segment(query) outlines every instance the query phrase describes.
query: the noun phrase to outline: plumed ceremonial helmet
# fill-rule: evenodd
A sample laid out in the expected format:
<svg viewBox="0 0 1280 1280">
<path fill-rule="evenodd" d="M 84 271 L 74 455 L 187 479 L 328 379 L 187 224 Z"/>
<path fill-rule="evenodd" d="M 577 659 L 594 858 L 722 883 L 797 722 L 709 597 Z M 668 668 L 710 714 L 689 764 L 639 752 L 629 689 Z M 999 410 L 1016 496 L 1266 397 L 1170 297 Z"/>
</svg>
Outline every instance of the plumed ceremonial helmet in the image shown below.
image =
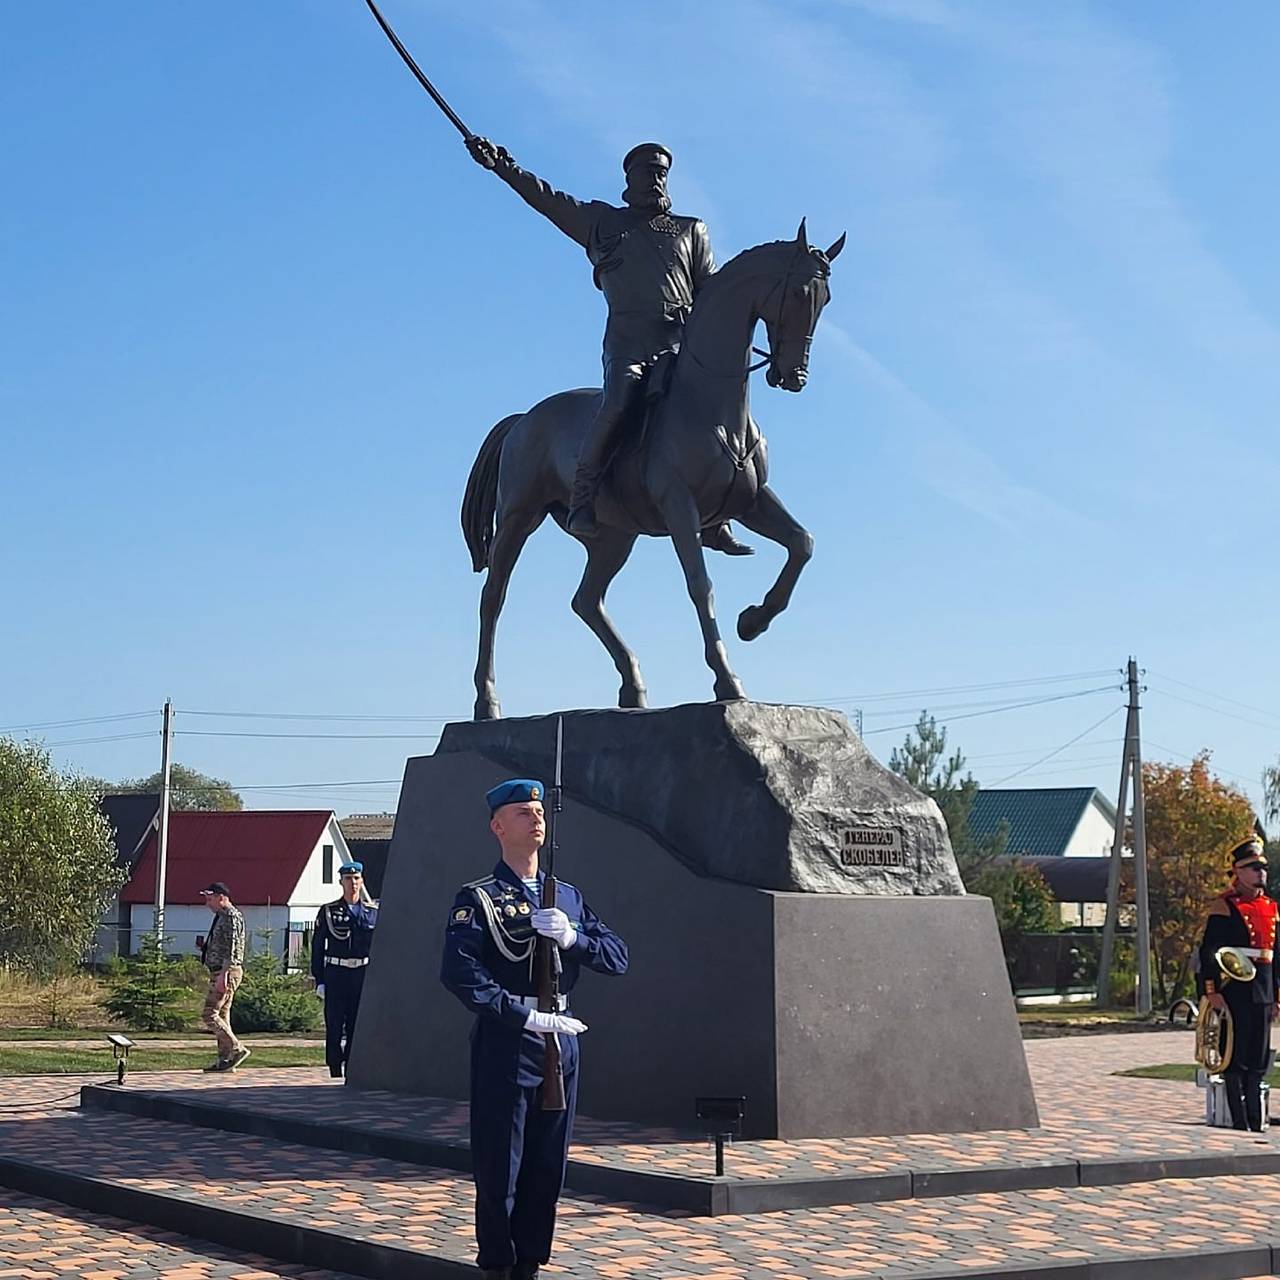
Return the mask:
<svg viewBox="0 0 1280 1280">
<path fill-rule="evenodd" d="M 1231 851 L 1230 858 L 1233 866 L 1254 862 L 1266 863 L 1263 840 L 1254 833 L 1236 845 Z"/>
</svg>

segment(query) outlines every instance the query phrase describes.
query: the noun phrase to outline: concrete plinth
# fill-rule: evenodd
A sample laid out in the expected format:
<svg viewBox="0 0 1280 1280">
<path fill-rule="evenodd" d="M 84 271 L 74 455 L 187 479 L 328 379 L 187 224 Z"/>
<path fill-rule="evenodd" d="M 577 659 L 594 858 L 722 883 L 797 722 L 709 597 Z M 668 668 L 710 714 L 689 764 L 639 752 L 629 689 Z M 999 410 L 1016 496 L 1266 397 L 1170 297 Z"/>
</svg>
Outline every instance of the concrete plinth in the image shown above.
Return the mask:
<svg viewBox="0 0 1280 1280">
<path fill-rule="evenodd" d="M 631 946 L 631 970 L 621 979 L 584 973 L 573 998 L 573 1011 L 590 1025 L 582 1043 L 581 1111 L 602 1119 L 691 1127 L 695 1095 L 747 1095 L 746 1136 L 790 1138 L 1034 1127 L 1038 1119 L 991 905 L 984 897 L 784 893 L 695 873 L 649 829 L 566 797 L 556 874 L 582 888 L 589 903 Z M 446 914 L 460 885 L 488 873 L 498 856 L 482 794 L 521 762 L 456 750 L 407 762 L 376 939 L 349 1074 L 351 1086 L 466 1098 L 470 1016 L 438 982 Z M 698 767 L 696 744 L 690 744 L 690 768 Z"/>
</svg>

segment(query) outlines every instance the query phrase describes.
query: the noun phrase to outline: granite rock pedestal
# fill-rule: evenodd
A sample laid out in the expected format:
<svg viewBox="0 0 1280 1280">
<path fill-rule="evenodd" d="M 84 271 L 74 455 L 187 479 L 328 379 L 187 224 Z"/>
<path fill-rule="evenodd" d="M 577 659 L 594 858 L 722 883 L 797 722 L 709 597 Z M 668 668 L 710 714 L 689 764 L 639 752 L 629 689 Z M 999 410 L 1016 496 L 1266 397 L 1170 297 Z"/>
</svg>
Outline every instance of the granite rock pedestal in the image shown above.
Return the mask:
<svg viewBox="0 0 1280 1280">
<path fill-rule="evenodd" d="M 838 712 L 731 702 L 646 711 L 565 713 L 564 810 L 560 818 L 557 875 L 581 887 L 590 905 L 630 943 L 631 971 L 619 979 L 583 972 L 572 1008 L 590 1027 L 582 1041 L 581 1112 L 604 1119 L 692 1127 L 696 1095 L 746 1095 L 745 1137 L 789 1138 L 1033 1128 L 1038 1120 L 991 903 L 963 893 L 937 806 L 874 761 Z M 348 1077 L 351 1086 L 466 1098 L 470 1015 L 439 983 L 440 953 L 449 910 L 459 886 L 488 873 L 499 857 L 483 796 L 494 783 L 514 774 L 551 780 L 556 717 L 448 725 L 435 754 L 407 762 L 377 932 Z"/>
</svg>

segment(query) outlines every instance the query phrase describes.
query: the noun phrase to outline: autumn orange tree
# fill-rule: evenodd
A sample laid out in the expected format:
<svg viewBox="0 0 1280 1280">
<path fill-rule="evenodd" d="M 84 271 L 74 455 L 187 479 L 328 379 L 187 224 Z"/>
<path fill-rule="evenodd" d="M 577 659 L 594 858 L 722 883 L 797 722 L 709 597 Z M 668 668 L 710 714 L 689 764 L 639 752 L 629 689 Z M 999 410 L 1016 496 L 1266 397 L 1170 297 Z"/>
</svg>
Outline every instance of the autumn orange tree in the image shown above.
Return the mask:
<svg viewBox="0 0 1280 1280">
<path fill-rule="evenodd" d="M 1245 795 L 1210 773 L 1210 752 L 1204 749 L 1186 766 L 1152 763 L 1143 765 L 1150 911 L 1156 987 L 1160 1003 L 1166 1004 L 1191 988 L 1193 952 L 1198 944 L 1210 898 L 1226 889 L 1231 874 L 1226 858 L 1232 846 L 1252 830 L 1255 816 Z M 1125 867 L 1126 879 L 1132 884 L 1132 866 Z"/>
</svg>

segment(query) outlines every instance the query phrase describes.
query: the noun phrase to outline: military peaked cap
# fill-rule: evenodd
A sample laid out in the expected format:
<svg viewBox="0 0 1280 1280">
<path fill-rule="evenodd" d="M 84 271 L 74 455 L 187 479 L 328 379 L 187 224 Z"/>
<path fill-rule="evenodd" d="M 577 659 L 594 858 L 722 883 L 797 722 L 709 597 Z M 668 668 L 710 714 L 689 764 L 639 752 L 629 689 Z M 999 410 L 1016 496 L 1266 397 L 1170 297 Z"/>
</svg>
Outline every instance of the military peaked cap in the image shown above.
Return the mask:
<svg viewBox="0 0 1280 1280">
<path fill-rule="evenodd" d="M 660 143 L 648 142 L 640 144 L 629 151 L 624 158 L 622 164 L 624 174 L 628 172 L 633 165 L 641 163 L 649 164 L 657 163 L 668 169 L 672 166 L 672 153 Z"/>
</svg>

